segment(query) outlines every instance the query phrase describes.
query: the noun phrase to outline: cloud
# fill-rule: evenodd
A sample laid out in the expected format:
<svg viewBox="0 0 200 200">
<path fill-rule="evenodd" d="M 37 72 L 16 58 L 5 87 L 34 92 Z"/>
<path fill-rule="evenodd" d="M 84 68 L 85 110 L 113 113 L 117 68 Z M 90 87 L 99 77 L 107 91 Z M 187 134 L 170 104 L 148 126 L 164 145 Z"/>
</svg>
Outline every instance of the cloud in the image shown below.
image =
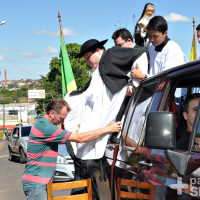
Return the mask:
<svg viewBox="0 0 200 200">
<path fill-rule="evenodd" d="M 41 54 L 46 56 L 47 55 L 58 54 L 59 52 L 56 48 L 52 47 L 48 47 L 48 50 L 41 53 Z"/>
<path fill-rule="evenodd" d="M 49 46 L 47 50 L 40 53 L 35 54 L 37 53 L 28 52 L 24 52 L 20 53 L 20 56 L 31 57 L 35 57 L 46 56 L 56 54 L 57 54 L 58 56 L 59 52 L 56 48 L 52 47 Z"/>
<path fill-rule="evenodd" d="M 2 56 L 0 56 L 0 60 L 4 60 L 4 57 Z"/>
<path fill-rule="evenodd" d="M 55 32 L 43 30 L 44 31 L 36 31 L 32 33 L 35 35 L 46 35 L 57 36 L 57 33 Z"/>
<path fill-rule="evenodd" d="M 0 48 L 0 50 L 5 51 L 16 51 L 16 49 L 5 47 L 4 48 Z"/>
<path fill-rule="evenodd" d="M 56 32 L 44 30 L 40 31 L 36 31 L 32 33 L 35 35 L 44 35 L 57 36 L 55 37 L 60 36 L 60 31 Z M 63 32 L 64 36 L 75 36 L 76 34 L 74 30 L 67 28 L 63 28 Z"/>
<path fill-rule="evenodd" d="M 36 54 L 29 52 L 23 52 L 19 54 L 22 56 L 31 57 L 37 56 L 36 55 Z"/>
<path fill-rule="evenodd" d="M 76 35 L 75 31 L 71 30 L 73 29 L 63 28 L 63 32 L 64 36 L 76 36 Z M 60 33 L 59 34 L 60 36 Z"/>
<path fill-rule="evenodd" d="M 43 63 L 46 65 L 49 65 L 51 61 L 52 60 L 47 60 Z"/>
<path fill-rule="evenodd" d="M 164 15 L 164 17 L 167 21 L 168 22 L 188 22 L 193 21 L 189 18 L 176 13 L 169 13 L 169 15 Z"/>
</svg>

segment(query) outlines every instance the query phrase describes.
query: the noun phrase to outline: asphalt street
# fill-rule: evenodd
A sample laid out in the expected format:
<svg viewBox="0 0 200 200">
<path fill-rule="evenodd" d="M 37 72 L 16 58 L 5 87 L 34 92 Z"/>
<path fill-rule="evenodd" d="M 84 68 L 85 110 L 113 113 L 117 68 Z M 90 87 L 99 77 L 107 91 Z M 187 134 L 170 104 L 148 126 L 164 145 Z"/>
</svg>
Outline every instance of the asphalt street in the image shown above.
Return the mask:
<svg viewBox="0 0 200 200">
<path fill-rule="evenodd" d="M 26 164 L 21 164 L 17 158 L 16 161 L 9 161 L 8 156 L 8 145 L 6 140 L 0 140 L 0 170 L 1 168 L 0 175 L 0 200 L 13 200 L 11 199 L 18 200 L 26 200 L 26 196 L 24 194 L 22 184 L 22 176 L 24 171 L 25 165 Z M 104 183 L 104 184 L 99 181 L 99 179 L 97 179 L 98 189 L 99 187 L 100 193 L 100 199 L 103 200 L 109 200 L 110 198 L 109 187 L 108 182 Z M 60 196 L 70 195 L 70 190 L 64 190 L 62 191 L 57 191 L 53 192 L 53 195 Z"/>
<path fill-rule="evenodd" d="M 5 140 L 0 140 L 0 186 L 0 200 L 9 200 L 13 199 L 18 200 L 26 200 L 26 198 L 23 191 L 22 184 L 22 176 L 25 166 L 25 164 L 20 164 L 19 160 L 16 160 L 16 162 L 12 162 L 8 160 L 8 154 L 7 141 Z"/>
</svg>

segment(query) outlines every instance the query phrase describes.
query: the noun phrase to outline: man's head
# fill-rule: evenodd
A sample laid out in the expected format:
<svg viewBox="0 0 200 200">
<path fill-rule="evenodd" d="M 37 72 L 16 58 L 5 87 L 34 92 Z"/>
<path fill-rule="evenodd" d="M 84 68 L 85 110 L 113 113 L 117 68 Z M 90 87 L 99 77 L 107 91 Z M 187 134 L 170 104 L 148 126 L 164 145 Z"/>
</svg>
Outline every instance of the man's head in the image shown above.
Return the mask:
<svg viewBox="0 0 200 200">
<path fill-rule="evenodd" d="M 101 57 L 105 49 L 105 47 L 103 46 L 107 41 L 108 40 L 104 40 L 100 42 L 98 40 L 94 39 L 89 39 L 91 40 L 87 40 L 81 47 L 81 51 L 77 56 L 76 54 L 76 58 L 80 58 L 82 57 L 84 58 L 86 63 L 92 68 L 97 68 L 99 64 Z"/>
<path fill-rule="evenodd" d="M 167 36 L 168 32 L 168 28 L 167 21 L 161 16 L 156 16 L 152 18 L 149 22 L 146 29 L 147 29 L 150 41 L 151 41 L 154 46 L 157 46 L 164 42 Z"/>
<path fill-rule="evenodd" d="M 197 32 L 197 37 L 200 44 L 200 23 L 196 28 Z"/>
<path fill-rule="evenodd" d="M 125 47 L 132 48 L 133 48 L 134 44 L 133 42 L 133 38 L 131 34 L 127 29 L 123 28 L 117 30 L 113 33 L 112 38 L 114 40 L 115 46 Z"/>
<path fill-rule="evenodd" d="M 71 109 L 66 101 L 62 99 L 58 99 L 54 100 L 47 105 L 46 111 L 46 115 L 45 115 L 49 121 L 53 124 L 57 126 L 59 124 L 64 123 L 64 119 L 67 117 L 67 113 L 70 112 Z"/>
<path fill-rule="evenodd" d="M 200 93 L 193 93 L 195 94 L 188 95 L 184 103 L 183 114 L 184 119 L 187 121 L 187 131 L 192 131 L 192 128 L 194 121 L 198 104 L 200 100 Z"/>
</svg>

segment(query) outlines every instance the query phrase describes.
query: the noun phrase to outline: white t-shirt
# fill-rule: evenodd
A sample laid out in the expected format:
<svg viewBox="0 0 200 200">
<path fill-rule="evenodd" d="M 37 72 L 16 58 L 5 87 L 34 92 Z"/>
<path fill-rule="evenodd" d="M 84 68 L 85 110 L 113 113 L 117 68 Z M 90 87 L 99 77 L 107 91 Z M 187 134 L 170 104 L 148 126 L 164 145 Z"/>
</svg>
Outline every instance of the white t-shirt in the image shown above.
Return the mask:
<svg viewBox="0 0 200 200">
<path fill-rule="evenodd" d="M 150 64 L 150 71 L 149 76 L 151 76 L 163 71 L 171 68 L 185 63 L 186 62 L 186 58 L 184 54 L 179 46 L 176 42 L 169 40 L 162 50 L 163 51 L 159 52 L 155 51 L 155 46 L 151 44 L 150 44 L 149 48 Z"/>
</svg>

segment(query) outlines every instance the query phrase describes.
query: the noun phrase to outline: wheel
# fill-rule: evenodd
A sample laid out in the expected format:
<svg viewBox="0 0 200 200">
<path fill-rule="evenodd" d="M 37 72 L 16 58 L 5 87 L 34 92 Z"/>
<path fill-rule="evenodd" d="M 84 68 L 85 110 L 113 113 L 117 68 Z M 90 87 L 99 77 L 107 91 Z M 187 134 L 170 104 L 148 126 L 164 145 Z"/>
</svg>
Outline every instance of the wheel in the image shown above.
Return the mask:
<svg viewBox="0 0 200 200">
<path fill-rule="evenodd" d="M 20 163 L 22 164 L 27 162 L 27 159 L 24 153 L 23 149 L 20 148 L 19 152 L 20 150 Z"/>
<path fill-rule="evenodd" d="M 13 154 L 12 156 L 12 152 L 9 147 L 9 160 L 11 161 L 15 161 L 15 157 L 16 158 Z"/>
</svg>

